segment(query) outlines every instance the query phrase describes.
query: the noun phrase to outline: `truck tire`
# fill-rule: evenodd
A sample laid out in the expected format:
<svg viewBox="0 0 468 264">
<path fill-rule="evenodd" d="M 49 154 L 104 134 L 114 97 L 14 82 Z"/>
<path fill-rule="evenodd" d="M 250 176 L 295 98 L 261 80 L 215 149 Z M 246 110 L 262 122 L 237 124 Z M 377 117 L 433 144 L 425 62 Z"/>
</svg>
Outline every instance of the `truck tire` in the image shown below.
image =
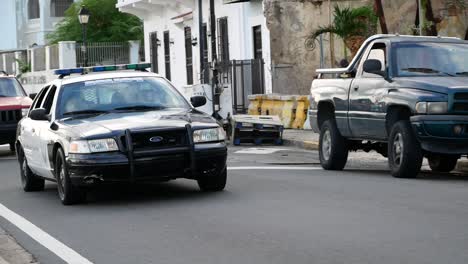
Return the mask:
<svg viewBox="0 0 468 264">
<path fill-rule="evenodd" d="M 18 154 L 18 160 L 20 164 L 21 181 L 23 190 L 26 192 L 32 192 L 43 191 L 45 186 L 45 180 L 41 178 L 40 178 L 31 171 L 28 165 L 28 163 L 23 150 L 24 149 L 20 148 Z"/>
<path fill-rule="evenodd" d="M 227 179 L 227 169 L 224 169 L 222 172 L 217 175 L 212 176 L 210 175 L 206 175 L 199 177 L 197 181 L 200 189 L 203 191 L 208 192 L 216 192 L 224 190 L 226 185 Z"/>
<path fill-rule="evenodd" d="M 14 142 L 10 142 L 9 144 L 10 150 L 11 152 L 15 152 L 16 148 L 15 147 L 15 143 Z"/>
<path fill-rule="evenodd" d="M 59 197 L 63 205 L 71 205 L 76 204 L 82 202 L 86 199 L 86 193 L 81 189 L 73 185 L 69 175 L 65 157 L 63 151 L 60 147 L 56 152 L 55 169 L 55 174 L 56 178 Z"/>
<path fill-rule="evenodd" d="M 334 120 L 327 120 L 322 124 L 320 132 L 319 145 L 319 154 L 321 165 L 325 170 L 343 170 L 347 162 L 348 154 L 347 140 L 341 135 L 338 129 Z"/>
<path fill-rule="evenodd" d="M 409 121 L 403 120 L 395 123 L 392 128 L 390 133 L 388 147 L 388 160 L 391 173 L 395 178 L 415 178 L 420 171 L 422 164 L 423 156 L 420 144 L 418 140 L 414 134 Z"/>
<path fill-rule="evenodd" d="M 448 155 L 432 155 L 428 157 L 429 165 L 432 171 L 437 172 L 449 172 L 455 169 L 457 162 L 459 158 L 458 156 Z"/>
</svg>

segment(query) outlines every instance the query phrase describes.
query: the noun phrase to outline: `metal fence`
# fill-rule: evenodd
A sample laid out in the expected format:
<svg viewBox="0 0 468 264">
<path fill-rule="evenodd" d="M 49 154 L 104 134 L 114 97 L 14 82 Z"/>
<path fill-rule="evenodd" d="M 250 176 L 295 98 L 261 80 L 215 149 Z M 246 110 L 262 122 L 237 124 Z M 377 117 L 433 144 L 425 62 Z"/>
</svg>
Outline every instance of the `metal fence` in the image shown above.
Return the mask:
<svg viewBox="0 0 468 264">
<path fill-rule="evenodd" d="M 33 67 L 34 67 L 33 71 L 42 71 L 46 70 L 46 56 L 45 47 L 37 47 L 39 48 L 34 48 L 33 57 L 34 55 L 34 62 Z"/>
<path fill-rule="evenodd" d="M 53 45 L 49 46 L 49 55 L 50 69 L 58 69 L 59 67 L 59 49 L 58 45 Z"/>
<path fill-rule="evenodd" d="M 85 51 L 87 58 L 87 65 L 90 66 L 103 65 L 107 65 L 126 64 L 130 62 L 130 46 L 128 42 L 102 42 L 98 43 L 87 43 L 86 52 L 83 43 L 76 43 L 76 51 L 77 67 L 83 67 L 85 63 Z"/>
</svg>

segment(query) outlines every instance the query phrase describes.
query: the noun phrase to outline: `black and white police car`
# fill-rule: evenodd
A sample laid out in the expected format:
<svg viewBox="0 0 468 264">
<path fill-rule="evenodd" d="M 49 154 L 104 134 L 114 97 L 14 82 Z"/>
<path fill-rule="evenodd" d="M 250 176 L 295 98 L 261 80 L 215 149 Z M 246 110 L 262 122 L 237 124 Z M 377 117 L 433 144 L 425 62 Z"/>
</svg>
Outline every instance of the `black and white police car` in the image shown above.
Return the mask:
<svg viewBox="0 0 468 264">
<path fill-rule="evenodd" d="M 191 104 L 180 94 L 168 80 L 156 74 L 144 71 L 151 65 L 143 64 L 104 66 L 59 70 L 55 71 L 60 77 L 47 85 L 36 95 L 28 115 L 18 123 L 16 147 L 18 160 L 20 164 L 22 187 L 27 192 L 44 190 L 44 180 L 57 182 L 59 198 L 63 204 L 68 205 L 81 202 L 86 198 L 86 187 L 102 183 L 122 182 L 127 183 L 165 181 L 181 178 L 197 180 L 201 191 L 220 191 L 225 188 L 227 173 L 226 169 L 227 149 L 225 142 L 225 132 L 211 116 L 194 109 L 207 103 L 205 97 L 191 97 Z"/>
</svg>

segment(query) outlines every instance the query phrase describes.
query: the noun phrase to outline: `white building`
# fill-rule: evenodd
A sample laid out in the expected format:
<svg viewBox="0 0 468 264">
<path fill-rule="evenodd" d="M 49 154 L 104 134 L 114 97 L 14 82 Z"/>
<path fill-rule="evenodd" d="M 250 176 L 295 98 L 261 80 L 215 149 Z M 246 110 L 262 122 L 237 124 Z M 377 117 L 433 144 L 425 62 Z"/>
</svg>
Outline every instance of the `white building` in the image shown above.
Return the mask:
<svg viewBox="0 0 468 264">
<path fill-rule="evenodd" d="M 44 45 L 47 43 L 46 36 L 53 31 L 57 23 L 63 19 L 65 12 L 75 0 L 16 0 L 16 20 L 17 48 L 26 48 L 35 45 Z"/>
<path fill-rule="evenodd" d="M 2 0 L 2 7 L 0 10 L 0 24 L 2 28 L 1 30 L 2 34 L 2 38 L 0 38 L 0 50 L 4 50 L 15 49 L 17 48 L 16 37 L 16 27 L 15 4 L 15 0 Z"/>
<path fill-rule="evenodd" d="M 144 20 L 145 44 L 145 51 L 146 61 L 154 63 L 154 71 L 169 78 L 179 89 L 195 84 L 208 83 L 209 78 L 202 78 L 204 72 L 201 66 L 200 54 L 205 53 L 204 63 L 211 66 L 211 41 L 209 0 L 202 0 L 203 24 L 203 30 L 206 34 L 199 35 L 199 11 L 198 0 L 118 0 L 117 6 L 121 12 L 133 14 Z M 220 81 L 224 84 L 231 85 L 233 90 L 237 90 L 239 101 L 246 101 L 247 94 L 271 92 L 270 49 L 270 40 L 269 33 L 263 13 L 263 2 L 259 0 L 244 1 L 234 0 L 215 0 L 216 32 L 218 60 L 227 65 L 229 61 L 232 66 L 227 66 L 221 75 Z M 199 49 L 202 41 L 205 45 L 204 53 Z M 257 64 L 253 59 L 263 60 L 263 65 Z M 235 67 L 231 61 L 238 60 Z"/>
</svg>

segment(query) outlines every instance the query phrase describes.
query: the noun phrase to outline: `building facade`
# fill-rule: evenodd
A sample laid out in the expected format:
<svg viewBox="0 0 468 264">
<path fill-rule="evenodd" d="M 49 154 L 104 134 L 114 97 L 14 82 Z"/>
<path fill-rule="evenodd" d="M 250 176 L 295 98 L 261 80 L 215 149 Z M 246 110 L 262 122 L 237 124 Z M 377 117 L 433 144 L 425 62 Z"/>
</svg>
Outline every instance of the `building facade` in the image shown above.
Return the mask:
<svg viewBox="0 0 468 264">
<path fill-rule="evenodd" d="M 179 88 L 211 82 L 209 68 L 216 64 L 220 73 L 219 78 L 222 85 L 229 85 L 233 90 L 233 97 L 239 97 L 239 101 L 245 102 L 248 94 L 271 92 L 270 48 L 269 33 L 263 13 L 263 2 L 259 0 L 245 1 L 215 0 L 216 32 L 214 44 L 210 20 L 210 0 L 202 0 L 201 10 L 203 14 L 200 18 L 200 8 L 198 0 L 118 0 L 117 7 L 122 12 L 129 13 L 137 16 L 144 21 L 145 47 L 146 61 L 153 63 L 153 71 L 158 73 L 170 79 Z M 212 50 L 216 50 L 217 63 L 213 63 Z M 200 30 L 200 20 L 202 25 Z"/>
<path fill-rule="evenodd" d="M 46 36 L 53 31 L 57 23 L 58 23 L 63 19 L 65 12 L 75 0 L 16 0 L 16 28 L 17 48 L 26 48 L 37 45 L 40 46 L 47 44 Z"/>
<path fill-rule="evenodd" d="M 2 37 L 0 40 L 0 50 L 6 50 L 13 49 L 17 48 L 16 27 L 15 4 L 15 0 L 3 0 L 2 3 L 3 6 L 0 10 L 0 25 L 2 25 Z"/>
</svg>

